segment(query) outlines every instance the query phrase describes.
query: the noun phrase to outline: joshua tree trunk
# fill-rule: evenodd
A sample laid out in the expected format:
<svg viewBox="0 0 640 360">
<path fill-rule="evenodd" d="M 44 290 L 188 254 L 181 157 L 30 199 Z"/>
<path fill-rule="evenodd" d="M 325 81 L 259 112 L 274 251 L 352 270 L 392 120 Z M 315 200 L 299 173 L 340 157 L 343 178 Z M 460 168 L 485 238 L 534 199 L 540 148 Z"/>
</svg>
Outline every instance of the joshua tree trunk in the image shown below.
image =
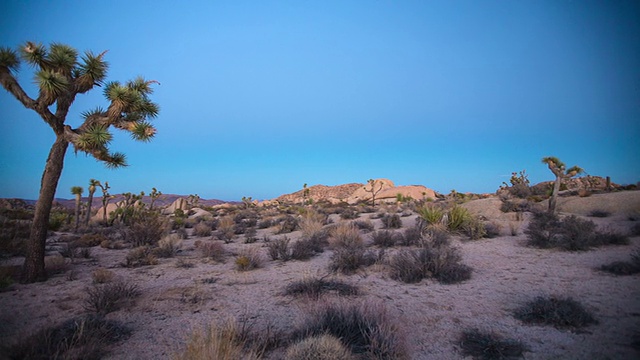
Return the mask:
<svg viewBox="0 0 640 360">
<path fill-rule="evenodd" d="M 41 183 L 41 187 L 38 200 L 36 204 L 33 222 L 29 240 L 26 245 L 26 257 L 23 267 L 22 278 L 22 282 L 29 283 L 37 281 L 42 281 L 46 279 L 46 273 L 44 263 L 44 254 L 50 214 L 58 182 L 62 172 L 64 159 L 68 143 L 62 136 L 58 136 L 50 151 L 42 178 Z"/>
<path fill-rule="evenodd" d="M 91 185 L 89 188 L 89 192 L 88 197 L 86 215 L 84 223 L 85 223 L 85 226 L 88 226 L 89 224 L 92 212 L 92 208 L 93 196 L 95 191 L 95 187 L 94 185 L 92 189 Z"/>
<path fill-rule="evenodd" d="M 549 200 L 549 205 L 548 212 L 553 213 L 555 212 L 557 202 L 558 192 L 559 192 L 561 183 L 562 177 L 561 175 L 556 174 L 556 178 L 554 183 L 553 190 L 551 196 Z"/>
</svg>

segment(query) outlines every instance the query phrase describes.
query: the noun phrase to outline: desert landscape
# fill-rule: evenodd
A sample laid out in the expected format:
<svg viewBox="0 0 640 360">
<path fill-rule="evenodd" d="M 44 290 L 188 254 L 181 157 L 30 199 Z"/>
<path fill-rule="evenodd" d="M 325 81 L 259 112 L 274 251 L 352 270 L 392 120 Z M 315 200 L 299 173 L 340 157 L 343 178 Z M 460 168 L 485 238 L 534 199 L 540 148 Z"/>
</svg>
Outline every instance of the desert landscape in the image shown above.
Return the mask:
<svg viewBox="0 0 640 360">
<path fill-rule="evenodd" d="M 578 359 L 637 359 L 640 349 L 640 283 L 637 276 L 640 246 L 640 192 L 630 187 L 580 192 L 570 186 L 558 198 L 557 234 L 542 222 L 548 203 L 545 196 L 518 197 L 515 184 L 503 187 L 494 194 L 439 194 L 423 186 L 398 186 L 383 178 L 368 184 L 312 187 L 268 201 L 209 205 L 182 198 L 151 211 L 142 201 L 131 205 L 128 220 L 122 217 L 128 210 L 112 212 L 108 226 L 103 224 L 98 207 L 91 208 L 95 220 L 75 232 L 70 220 L 48 235 L 46 261 L 49 280 L 24 285 L 17 282 L 21 262 L 19 224 L 28 222 L 29 205 L 16 200 L 4 201 L 0 301 L 0 341 L 4 358 L 133 359 L 261 358 L 266 359 L 455 359 L 475 358 Z M 573 307 L 552 310 L 562 320 L 550 324 L 525 318 L 537 312 L 532 302 L 545 299 L 558 304 L 565 300 L 585 313 L 576 314 Z M 533 242 L 542 231 L 552 246 Z M 366 186 L 380 186 L 379 194 Z"/>
</svg>

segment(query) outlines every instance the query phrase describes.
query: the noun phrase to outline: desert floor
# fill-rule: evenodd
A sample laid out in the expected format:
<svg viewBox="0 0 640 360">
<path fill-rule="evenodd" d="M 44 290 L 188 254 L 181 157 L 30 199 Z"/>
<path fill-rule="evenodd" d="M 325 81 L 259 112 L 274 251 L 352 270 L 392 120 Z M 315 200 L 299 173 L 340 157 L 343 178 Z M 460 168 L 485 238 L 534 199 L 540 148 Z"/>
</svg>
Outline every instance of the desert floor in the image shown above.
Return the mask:
<svg viewBox="0 0 640 360">
<path fill-rule="evenodd" d="M 640 276 L 615 276 L 596 270 L 601 265 L 620 260 L 629 260 L 632 251 L 640 249 L 640 236 L 631 237 L 630 245 L 605 247 L 583 252 L 569 252 L 526 247 L 524 231 L 528 219 L 518 222 L 508 217 L 515 214 L 498 214 L 496 201 L 489 199 L 468 206 L 477 213 L 500 217 L 504 224 L 502 237 L 469 241 L 457 236 L 452 241 L 462 252 L 464 263 L 473 268 L 472 279 L 459 284 L 444 285 L 430 279 L 416 284 L 406 284 L 391 279 L 383 264 L 373 265 L 353 275 L 330 275 L 359 287 L 363 294 L 348 299 L 353 302 L 369 300 L 382 302 L 401 322 L 413 359 L 463 359 L 456 341 L 462 330 L 472 328 L 491 331 L 523 341 L 532 351 L 525 353 L 525 359 L 632 359 L 640 356 L 631 344 L 640 334 Z M 72 280 L 65 274 L 56 275 L 44 283 L 12 285 L 0 295 L 0 343 L 10 343 L 45 326 L 56 324 L 87 312 L 83 307 L 87 287 L 92 285 L 92 271 L 106 267 L 122 278 L 138 285 L 142 293 L 134 303 L 106 316 L 122 321 L 133 329 L 132 337 L 111 347 L 109 359 L 166 359 L 181 351 L 192 330 L 230 318 L 248 318 L 258 327 L 270 324 L 285 332 L 299 323 L 313 300 L 293 298 L 282 294 L 284 287 L 291 282 L 307 277 L 327 275 L 331 249 L 308 261 L 271 261 L 262 241 L 245 245 L 241 239 L 225 246 L 229 255 L 223 264 L 204 259 L 194 245 L 198 238 L 191 237 L 183 242 L 181 252 L 174 258 L 159 259 L 159 264 L 132 269 L 121 266 L 129 249 L 112 250 L 95 247 L 91 249 L 92 259 L 75 259 L 70 268 L 77 276 Z M 572 296 L 593 313 L 599 322 L 580 331 L 560 330 L 552 327 L 526 325 L 511 316 L 515 308 L 539 295 Z M 594 221 L 600 227 L 626 232 L 637 222 L 628 218 L 640 218 L 640 192 L 627 192 L 633 194 L 612 199 L 609 195 L 594 195 L 588 198 L 563 199 L 561 209 L 565 214 L 574 213 Z M 236 271 L 233 254 L 246 247 L 259 247 L 265 260 L 262 268 L 245 272 Z M 588 211 L 611 206 L 612 215 L 605 218 L 587 218 Z M 403 217 L 403 229 L 413 225 L 416 215 Z M 265 232 L 275 239 L 284 235 L 271 235 L 268 228 L 258 232 L 259 240 Z M 512 237 L 507 224 L 518 227 L 518 235 Z M 177 267 L 178 260 L 193 264 L 191 268 Z M 3 260 L 5 264 L 20 263 L 21 258 Z M 295 241 L 299 232 L 285 234 Z M 377 230 L 381 226 L 380 220 L 372 220 Z M 370 234 L 363 233 L 366 242 L 370 243 Z M 276 350 L 269 358 L 279 358 Z M 342 221 L 335 215 L 331 216 L 335 222 Z M 360 214 L 363 220 L 372 214 Z"/>
</svg>

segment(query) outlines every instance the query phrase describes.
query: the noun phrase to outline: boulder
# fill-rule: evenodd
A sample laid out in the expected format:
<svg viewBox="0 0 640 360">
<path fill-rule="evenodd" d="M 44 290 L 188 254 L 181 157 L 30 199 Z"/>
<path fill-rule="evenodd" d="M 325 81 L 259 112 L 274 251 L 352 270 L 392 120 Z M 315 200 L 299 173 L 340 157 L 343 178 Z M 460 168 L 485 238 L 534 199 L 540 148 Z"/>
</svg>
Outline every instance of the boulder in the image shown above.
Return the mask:
<svg viewBox="0 0 640 360">
<path fill-rule="evenodd" d="M 366 190 L 371 190 L 371 185 L 367 183 L 363 186 L 358 187 L 345 201 L 349 204 L 355 204 L 364 201 L 372 199 L 372 192 Z M 377 192 L 376 199 L 378 199 L 380 194 L 387 190 L 395 187 L 394 183 L 390 180 L 386 179 L 376 179 L 374 182 L 375 192 Z"/>
<path fill-rule="evenodd" d="M 104 207 L 100 207 L 97 212 L 91 219 L 91 221 L 96 222 L 103 222 L 105 221 L 103 214 L 104 216 Z M 118 208 L 118 205 L 115 203 L 108 203 L 106 207 L 107 211 L 106 212 L 107 219 L 106 220 L 108 220 L 110 214 Z"/>
<path fill-rule="evenodd" d="M 401 194 L 404 198 L 409 197 L 415 200 L 419 200 L 426 199 L 430 198 L 435 200 L 436 196 L 435 191 L 424 186 L 420 185 L 411 185 L 407 186 L 399 186 L 387 189 L 380 192 L 375 198 L 387 202 L 395 202 L 397 198 L 398 194 Z"/>
<path fill-rule="evenodd" d="M 168 215 L 174 214 L 174 213 L 176 209 L 180 209 L 184 211 L 186 211 L 188 208 L 187 200 L 183 198 L 177 198 L 172 204 L 165 208 L 162 212 L 163 214 Z"/>
</svg>

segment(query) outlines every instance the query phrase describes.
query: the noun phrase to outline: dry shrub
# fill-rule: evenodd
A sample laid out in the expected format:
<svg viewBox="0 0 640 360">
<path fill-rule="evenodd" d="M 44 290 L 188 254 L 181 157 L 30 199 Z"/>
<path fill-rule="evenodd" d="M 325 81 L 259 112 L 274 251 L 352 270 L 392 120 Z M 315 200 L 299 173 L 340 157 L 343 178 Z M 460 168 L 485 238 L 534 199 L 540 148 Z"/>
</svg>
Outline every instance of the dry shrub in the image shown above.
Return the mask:
<svg viewBox="0 0 640 360">
<path fill-rule="evenodd" d="M 276 233 L 279 234 L 289 233 L 294 231 L 298 229 L 299 225 L 297 219 L 291 215 L 286 215 L 280 219 L 279 218 L 279 222 L 277 226 Z"/>
<path fill-rule="evenodd" d="M 71 319 L 57 326 L 43 329 L 23 339 L 19 343 L 7 348 L 6 354 L 8 358 L 15 359 L 67 359 L 71 360 L 90 359 L 102 359 L 108 354 L 107 345 L 129 338 L 131 330 L 119 322 L 106 319 L 100 316 L 88 315 Z"/>
<path fill-rule="evenodd" d="M 472 269 L 468 266 L 461 263 L 461 257 L 457 249 L 447 245 L 439 246 L 435 246 L 430 243 L 425 243 L 420 249 L 407 249 L 399 251 L 389 262 L 390 272 L 390 276 L 394 279 L 407 283 L 415 283 L 427 278 L 434 278 L 444 284 L 449 284 L 461 282 L 467 280 L 471 277 Z"/>
<path fill-rule="evenodd" d="M 128 245 L 122 240 L 115 240 L 109 239 L 101 242 L 100 247 L 107 249 L 113 249 L 117 250 L 126 248 Z"/>
<path fill-rule="evenodd" d="M 185 350 L 181 353 L 173 357 L 178 360 L 211 359 L 222 360 L 235 360 L 239 359 L 256 360 L 259 358 L 257 352 L 251 349 L 246 349 L 246 341 L 244 340 L 236 322 L 232 321 L 227 321 L 220 325 L 212 324 L 203 330 L 195 330 L 187 340 L 187 344 Z"/>
<path fill-rule="evenodd" d="M 356 303 L 349 303 L 345 301 L 332 302 L 321 302 L 316 308 L 311 310 L 306 319 L 292 334 L 292 340 L 299 341 L 308 338 L 324 335 L 330 335 L 340 340 L 344 346 L 348 348 L 350 352 L 364 359 L 408 359 L 409 355 L 404 340 L 405 338 L 399 321 L 391 315 L 381 303 L 368 302 Z"/>
<path fill-rule="evenodd" d="M 286 360 L 355 360 L 356 358 L 346 346 L 339 339 L 334 336 L 326 334 L 313 336 L 304 339 L 298 342 L 293 344 L 288 347 L 284 358 Z"/>
<path fill-rule="evenodd" d="M 235 225 L 234 218 L 229 215 L 220 218 L 217 229 L 216 233 L 216 237 L 226 243 L 231 243 L 235 235 Z"/>
<path fill-rule="evenodd" d="M 182 245 L 182 241 L 177 234 L 173 234 L 163 237 L 158 243 L 158 247 L 153 250 L 154 255 L 163 258 L 170 258 L 175 256 L 180 249 Z"/>
<path fill-rule="evenodd" d="M 477 329 L 464 330 L 459 340 L 459 344 L 462 350 L 462 354 L 466 356 L 470 356 L 476 359 L 488 360 L 495 359 L 509 359 L 522 357 L 524 352 L 529 351 L 527 346 L 520 341 L 512 339 L 505 339 L 497 333 L 491 332 L 484 332 Z"/>
<path fill-rule="evenodd" d="M 596 319 L 584 308 L 582 304 L 570 297 L 565 298 L 554 296 L 538 296 L 515 311 L 514 316 L 518 319 L 526 323 L 533 324 L 552 325 L 558 328 L 581 328 L 589 325 L 598 323 Z"/>
<path fill-rule="evenodd" d="M 125 259 L 127 263 L 123 264 L 127 267 L 136 267 L 150 265 L 156 265 L 158 262 L 157 258 L 154 255 L 152 249 L 148 246 L 140 246 L 129 251 Z"/>
<path fill-rule="evenodd" d="M 635 250 L 631 255 L 631 261 L 616 261 L 609 264 L 603 265 L 600 268 L 600 270 L 605 271 L 611 273 L 615 275 L 631 275 L 635 274 L 640 273 L 640 250 Z"/>
<path fill-rule="evenodd" d="M 361 236 L 357 227 L 353 223 L 347 222 L 343 222 L 332 229 L 329 242 L 332 248 L 336 249 L 339 248 L 346 248 L 363 247 L 363 240 Z"/>
<path fill-rule="evenodd" d="M 375 227 L 374 226 L 372 222 L 368 219 L 363 219 L 365 220 L 357 220 L 353 221 L 353 224 L 360 230 L 364 232 L 369 232 L 373 231 Z"/>
<path fill-rule="evenodd" d="M 127 239 L 135 246 L 155 245 L 169 229 L 169 225 L 165 218 L 153 211 L 141 211 L 136 214 L 132 220 L 133 222 L 129 227 L 127 233 Z"/>
<path fill-rule="evenodd" d="M 224 261 L 225 256 L 226 252 L 222 243 L 214 241 L 196 241 L 195 245 L 201 252 L 203 257 L 212 259 L 218 262 Z"/>
<path fill-rule="evenodd" d="M 397 243 L 401 243 L 405 242 L 401 238 L 402 234 L 387 230 L 381 230 L 379 231 L 373 232 L 371 236 L 372 236 L 373 244 L 382 247 L 393 247 Z"/>
<path fill-rule="evenodd" d="M 333 272 L 338 272 L 346 274 L 351 274 L 358 270 L 359 268 L 372 265 L 376 262 L 377 258 L 373 252 L 365 250 L 365 248 L 361 246 L 357 246 L 353 247 L 341 247 L 334 250 L 329 263 L 329 270 Z"/>
<path fill-rule="evenodd" d="M 140 293 L 138 286 L 124 281 L 118 281 L 102 285 L 95 285 L 86 289 L 87 297 L 85 300 L 84 308 L 88 311 L 103 315 L 117 310 L 123 306 L 123 305 L 141 294 Z"/>
<path fill-rule="evenodd" d="M 357 286 L 348 284 L 339 280 L 326 280 L 324 278 L 314 278 L 310 277 L 301 280 L 295 281 L 286 286 L 284 293 L 286 295 L 297 297 L 303 296 L 315 299 L 326 293 L 334 293 L 341 296 L 345 296 L 358 295 L 359 293 Z"/>
<path fill-rule="evenodd" d="M 57 254 L 45 257 L 45 269 L 47 273 L 52 275 L 57 274 L 63 273 L 69 268 L 69 264 L 62 255 Z"/>
<path fill-rule="evenodd" d="M 104 268 L 98 268 L 92 272 L 92 279 L 94 284 L 102 284 L 110 282 L 114 279 L 115 275 L 114 272 Z"/>
<path fill-rule="evenodd" d="M 247 271 L 255 269 L 262 267 L 263 263 L 262 257 L 258 248 L 249 248 L 247 249 L 242 249 L 236 258 L 235 262 L 237 271 Z"/>
<path fill-rule="evenodd" d="M 100 245 L 103 241 L 108 240 L 108 237 L 100 233 L 94 234 L 84 234 L 78 239 L 73 242 L 74 247 L 92 247 Z"/>
<path fill-rule="evenodd" d="M 291 255 L 289 251 L 289 245 L 290 239 L 285 236 L 281 238 L 266 242 L 266 246 L 268 250 L 268 253 L 272 260 L 278 260 L 287 261 L 291 259 Z"/>
<path fill-rule="evenodd" d="M 382 224 L 385 229 L 398 229 L 402 227 L 402 220 L 401 220 L 399 215 L 397 214 L 386 214 L 386 213 L 381 217 Z"/>
<path fill-rule="evenodd" d="M 205 222 L 198 222 L 193 228 L 193 235 L 197 237 L 210 237 L 212 234 L 212 227 Z"/>
</svg>

